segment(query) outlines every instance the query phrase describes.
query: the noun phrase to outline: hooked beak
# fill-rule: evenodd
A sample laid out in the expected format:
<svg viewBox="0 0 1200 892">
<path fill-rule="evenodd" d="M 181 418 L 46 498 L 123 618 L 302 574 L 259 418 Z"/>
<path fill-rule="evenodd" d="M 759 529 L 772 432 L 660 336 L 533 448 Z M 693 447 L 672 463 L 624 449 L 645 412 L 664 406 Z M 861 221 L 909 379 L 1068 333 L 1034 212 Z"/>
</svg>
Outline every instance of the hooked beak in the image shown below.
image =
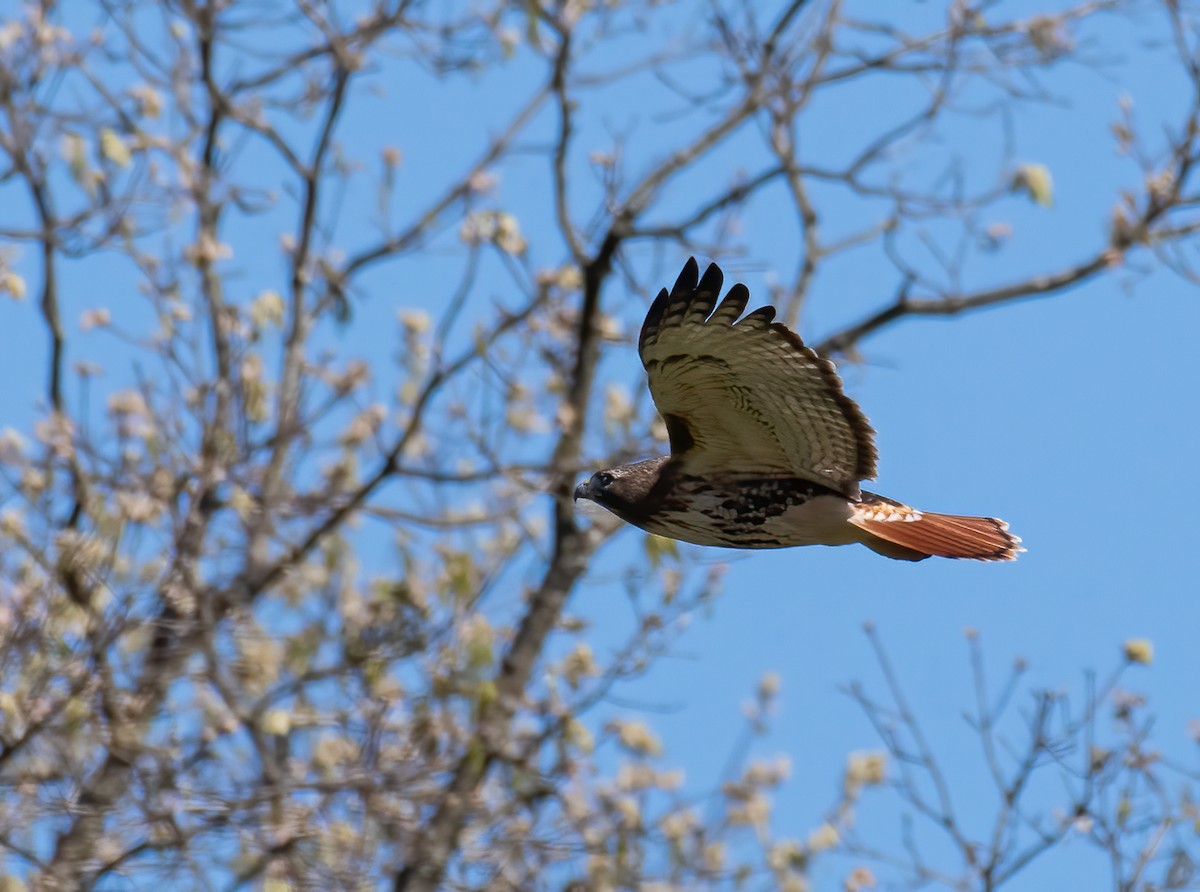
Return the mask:
<svg viewBox="0 0 1200 892">
<path fill-rule="evenodd" d="M 581 498 L 590 499 L 590 491 L 589 487 L 590 481 L 586 481 L 579 484 L 574 491 L 574 501 L 577 501 Z"/>
</svg>

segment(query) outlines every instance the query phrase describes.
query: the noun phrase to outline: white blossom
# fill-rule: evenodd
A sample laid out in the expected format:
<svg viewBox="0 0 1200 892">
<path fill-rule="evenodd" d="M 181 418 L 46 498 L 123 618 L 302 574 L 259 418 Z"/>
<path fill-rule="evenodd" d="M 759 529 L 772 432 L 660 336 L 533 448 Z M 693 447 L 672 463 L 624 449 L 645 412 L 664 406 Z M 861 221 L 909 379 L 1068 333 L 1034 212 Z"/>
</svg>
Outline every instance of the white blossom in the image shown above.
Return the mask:
<svg viewBox="0 0 1200 892">
<path fill-rule="evenodd" d="M 94 328 L 103 328 L 109 326 L 111 322 L 111 312 L 106 308 L 95 308 L 85 311 L 81 314 L 79 326 L 81 331 L 86 332 Z"/>
<path fill-rule="evenodd" d="M 11 427 L 0 428 L 0 464 L 18 464 L 24 462 L 24 453 L 27 447 L 27 442 L 23 435 Z"/>
<path fill-rule="evenodd" d="M 249 313 L 250 319 L 253 325 L 260 329 L 269 326 L 279 326 L 283 324 L 286 308 L 285 303 L 281 295 L 272 290 L 264 290 L 258 294 L 250 304 Z"/>
</svg>

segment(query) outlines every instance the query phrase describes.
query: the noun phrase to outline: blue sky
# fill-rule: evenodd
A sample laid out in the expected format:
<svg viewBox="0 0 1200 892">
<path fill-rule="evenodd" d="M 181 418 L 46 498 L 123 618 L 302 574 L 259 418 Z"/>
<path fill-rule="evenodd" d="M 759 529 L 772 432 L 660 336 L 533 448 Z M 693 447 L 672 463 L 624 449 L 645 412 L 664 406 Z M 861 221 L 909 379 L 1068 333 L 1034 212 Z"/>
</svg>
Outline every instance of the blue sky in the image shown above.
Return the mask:
<svg viewBox="0 0 1200 892">
<path fill-rule="evenodd" d="M 1200 717 L 1194 680 L 1200 677 L 1195 541 L 1196 520 L 1200 306 L 1194 286 L 1162 270 L 1126 289 L 1122 272 L 1072 291 L 949 320 L 923 318 L 902 322 L 861 344 L 861 363 L 842 365 L 842 377 L 878 431 L 881 476 L 870 488 L 925 509 L 1003 516 L 1029 549 L 1015 565 L 888 561 L 858 547 L 736 554 L 687 548 L 697 561 L 729 560 L 722 596 L 700 614 L 648 676 L 621 693 L 657 709 L 649 718 L 664 738 L 667 762 L 683 766 L 696 786 L 715 778 L 741 729 L 740 709 L 765 671 L 780 673 L 781 707 L 755 753 L 788 752 L 796 769 L 778 800 L 774 827 L 783 835 L 805 836 L 834 797 L 847 751 L 880 745 L 868 723 L 840 687 L 859 679 L 878 692 L 882 685 L 861 626 L 875 623 L 924 727 L 969 812 L 986 794 L 986 778 L 961 715 L 972 703 L 964 629 L 978 629 L 994 679 L 1019 656 L 1029 662 L 1028 689 L 1056 688 L 1082 697 L 1085 670 L 1107 673 L 1120 662 L 1122 641 L 1145 636 L 1156 646 L 1153 666 L 1132 668 L 1124 683 L 1149 694 L 1157 717 L 1153 744 L 1195 763 L 1187 722 Z M 1152 140 L 1162 138 L 1155 122 L 1179 119 L 1187 92 L 1173 87 L 1170 55 L 1148 45 L 1161 23 L 1108 18 L 1087 35 L 1125 58 L 1105 73 L 1068 67 L 1052 82 L 1066 102 L 1015 111 L 1016 160 L 1043 163 L 1054 173 L 1055 204 L 1041 209 L 1019 195 L 997 208 L 996 219 L 1015 227 L 1010 245 L 969 265 L 971 287 L 1002 283 L 1078 260 L 1101 243 L 1118 187 L 1139 182 L 1135 167 L 1115 153 L 1109 131 L 1121 95 L 1131 96 Z M 399 180 L 405 200 L 417 207 L 474 156 L 542 70 L 522 57 L 481 78 L 440 81 L 400 61 L 394 71 L 402 88 L 363 98 L 338 131 L 343 144 L 373 163 L 379 145 L 397 145 L 405 154 Z M 395 351 L 397 307 L 439 307 L 461 259 L 452 234 L 424 257 L 371 274 L 372 291 L 356 304 L 354 326 L 328 335 L 330 343 L 385 364 Z M 606 149 L 613 132 L 629 132 L 634 173 L 672 144 L 653 116 L 678 100 L 636 84 L 601 95 L 582 118 L 575 171 L 588 183 L 587 151 Z M 875 246 L 825 267 L 802 317 L 801 335 L 813 342 L 889 299 L 896 281 Z M 814 161 L 833 164 L 906 107 L 905 88 L 873 81 L 812 112 L 806 132 Z M 751 202 L 742 217 L 746 257 L 714 258 L 751 287 L 752 304 L 766 302 L 771 269 L 789 274 L 800 255 L 793 215 L 778 191 Z M 536 265 L 561 263 L 561 247 L 552 230 L 542 160 L 530 155 L 502 168 L 497 203 L 519 215 Z M 7 337 L 0 358 L 0 426 L 26 427 L 41 396 L 44 347 L 39 337 Z M 277 233 L 267 226 L 231 223 L 244 299 L 278 283 Z M 751 130 L 717 151 L 670 193 L 666 208 L 684 207 L 709 183 L 755 168 L 761 139 Z M 949 128 L 945 152 L 968 159 L 969 176 L 993 177 L 1003 135 L 1000 124 L 963 119 Z M 1097 866 L 1076 844 L 1014 888 L 1049 888 Z M 626 607 L 615 585 L 587 581 L 574 596 L 570 610 L 600 621 Z M 106 300 L 94 287 L 104 259 L 66 273 L 69 328 L 82 310 Z M 631 348 L 606 357 L 599 381 L 640 389 L 644 376 Z M 615 278 L 606 295 L 632 332 L 651 295 L 629 294 Z M 599 555 L 594 579 L 641 549 L 641 533 L 629 529 Z M 0 332 L 34 330 L 36 303 L 0 301 Z M 830 233 L 863 224 L 863 208 L 824 195 Z M 121 354 L 92 336 L 72 355 L 115 361 Z M 472 297 L 481 314 L 504 290 L 498 283 Z M 582 186 L 575 198 L 581 220 L 596 197 L 596 187 Z M 139 314 L 135 301 L 113 292 L 115 316 Z M 1046 3 L 1002 3 L 1013 15 L 1045 8 Z M 661 268 L 677 268 L 685 254 L 669 246 Z M 936 168 L 937 158 L 907 159 L 911 171 Z M 545 136 L 554 118 L 542 114 L 530 140 Z M 835 877 L 818 866 L 817 888 L 836 888 Z M 32 251 L 15 263 L 33 284 Z M 442 118 L 470 117 L 465 136 Z M 880 834 L 893 839 L 897 827 L 880 816 Z M 108 379 L 115 387 L 128 372 L 117 363 Z M 352 222 L 344 230 L 349 241 L 366 233 Z M 650 248 L 636 248 L 636 262 L 649 263 Z M 932 16 L 938 3 L 912 5 Z"/>
</svg>

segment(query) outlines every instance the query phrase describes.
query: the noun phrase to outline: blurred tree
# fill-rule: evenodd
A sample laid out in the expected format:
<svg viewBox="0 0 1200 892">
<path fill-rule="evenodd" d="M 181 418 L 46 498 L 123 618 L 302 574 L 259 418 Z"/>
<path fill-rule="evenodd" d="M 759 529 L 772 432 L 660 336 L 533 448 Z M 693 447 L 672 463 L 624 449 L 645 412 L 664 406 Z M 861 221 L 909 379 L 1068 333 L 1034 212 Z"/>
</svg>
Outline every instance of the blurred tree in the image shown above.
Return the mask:
<svg viewBox="0 0 1200 892">
<path fill-rule="evenodd" d="M 684 255 L 758 256 L 742 237 L 743 211 L 752 206 L 794 231 L 797 262 L 771 295 L 794 325 L 826 268 L 874 256 L 892 271 L 858 321 L 833 332 L 818 349 L 852 359 L 858 342 L 905 317 L 954 314 L 1164 266 L 1192 279 L 1200 105 L 1195 9 L 1183 0 L 1076 0 L 1030 15 L 1025 4 L 613 0 L 79 3 L 40 0 L 0 23 L 0 294 L 37 305 L 4 347 L 44 357 L 44 369 L 10 385 L 40 414 L 0 433 L 0 783 L 4 887 L 364 888 L 392 875 L 396 889 L 805 887 L 814 858 L 850 858 L 845 885 L 995 889 L 1074 833 L 1109 852 L 1114 888 L 1183 888 L 1195 881 L 1183 834 L 1195 820 L 1193 780 L 1145 750 L 1141 704 L 1106 682 L 1072 713 L 1047 693 L 1029 699 L 1018 677 L 989 693 L 974 643 L 979 696 L 974 718 L 998 796 L 993 832 L 972 838 L 880 646 L 889 698 L 852 690 L 881 732 L 881 752 L 852 754 L 827 822 L 794 841 L 774 835 L 767 816 L 787 761 L 743 763 L 702 803 L 661 760 L 655 731 L 642 720 L 594 722 L 592 709 L 669 647 L 687 614 L 717 591 L 721 573 L 654 539 L 631 564 L 602 568 L 625 585 L 638 624 L 606 657 L 565 603 L 617 526 L 606 516 L 579 517 L 569 495 L 586 469 L 663 449 L 664 434 L 644 393 L 596 385 L 601 357 L 628 350 L 649 294 L 672 279 Z M 1088 250 L 1035 270 L 1000 255 L 1019 234 L 1011 220 L 1054 202 L 1052 170 L 1017 156 L 1022 107 L 1053 102 L 1063 70 L 1108 71 L 1133 16 L 1154 18 L 1178 113 L 1164 132 L 1142 133 L 1127 102 L 1112 129 L 1125 177 L 1094 184 L 1112 218 Z M 872 787 L 953 842 L 927 858 L 904 832 L 893 840 L 861 839 L 852 817 Z M 1067 784 L 1070 812 L 1054 814 L 1023 798 L 1036 783 Z M 779 680 L 765 677 L 746 732 L 761 730 Z M 1110 743 L 1096 741 L 1096 714 L 1115 707 L 1121 726 Z M 400 305 L 395 331 L 379 331 L 377 307 Z M 1148 662 L 1148 644 L 1130 641 L 1125 662 Z M 1025 744 L 1003 745 L 1015 722 L 1029 730 Z M 1023 719 L 1007 717 L 1019 695 L 1035 705 Z"/>
</svg>

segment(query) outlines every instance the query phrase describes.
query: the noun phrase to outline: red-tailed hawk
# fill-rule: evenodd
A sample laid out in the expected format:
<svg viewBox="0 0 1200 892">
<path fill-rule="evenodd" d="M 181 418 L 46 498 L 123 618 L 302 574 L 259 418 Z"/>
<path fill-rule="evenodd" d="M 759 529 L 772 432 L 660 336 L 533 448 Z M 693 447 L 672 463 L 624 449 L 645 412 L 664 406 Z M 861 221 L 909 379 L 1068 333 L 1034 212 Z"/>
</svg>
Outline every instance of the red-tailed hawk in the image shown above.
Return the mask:
<svg viewBox="0 0 1200 892">
<path fill-rule="evenodd" d="M 887 557 L 916 561 L 932 556 L 1010 561 L 1022 550 L 1001 519 L 929 513 L 860 489 L 859 482 L 876 476 L 876 458 L 872 428 L 855 402 L 844 393 L 833 364 L 821 358 L 784 325 L 773 322 L 775 309 L 767 306 L 741 317 L 750 295 L 745 285 L 735 284 L 718 304 L 724 274 L 712 263 L 701 279 L 695 259 L 689 259 L 671 291 L 662 290 L 650 308 L 640 334 L 638 350 L 649 377 L 649 389 L 668 431 L 672 455 L 600 471 L 575 489 L 575 498 L 591 499 L 624 520 L 654 534 L 701 545 L 760 548 L 861 543 Z"/>
</svg>

